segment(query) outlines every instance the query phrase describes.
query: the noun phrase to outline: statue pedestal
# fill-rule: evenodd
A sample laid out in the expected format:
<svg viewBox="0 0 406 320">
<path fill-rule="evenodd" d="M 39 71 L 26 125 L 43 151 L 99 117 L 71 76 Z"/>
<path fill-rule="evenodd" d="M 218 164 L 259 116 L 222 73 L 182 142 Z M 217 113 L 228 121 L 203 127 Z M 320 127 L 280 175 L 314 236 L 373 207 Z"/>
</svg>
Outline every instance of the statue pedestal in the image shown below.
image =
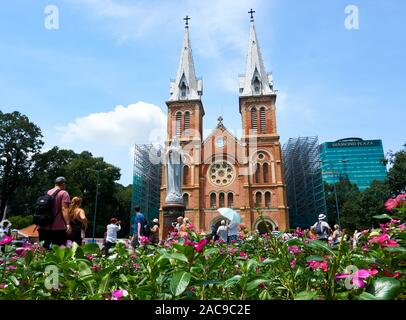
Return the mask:
<svg viewBox="0 0 406 320">
<path fill-rule="evenodd" d="M 185 205 L 181 204 L 173 203 L 167 203 L 162 207 L 163 211 L 163 221 L 162 240 L 168 239 L 168 232 L 172 229 L 172 224 L 176 224 L 177 222 L 177 218 L 180 216 L 184 217 L 185 211 Z"/>
</svg>

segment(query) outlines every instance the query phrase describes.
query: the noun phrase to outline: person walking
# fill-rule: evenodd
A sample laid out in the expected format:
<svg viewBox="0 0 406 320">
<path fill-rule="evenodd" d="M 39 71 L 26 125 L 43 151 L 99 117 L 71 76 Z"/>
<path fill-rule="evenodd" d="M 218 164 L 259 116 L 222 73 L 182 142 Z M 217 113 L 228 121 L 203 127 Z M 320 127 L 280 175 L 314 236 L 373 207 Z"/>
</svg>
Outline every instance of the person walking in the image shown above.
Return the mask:
<svg viewBox="0 0 406 320">
<path fill-rule="evenodd" d="M 134 210 L 136 214 L 135 219 L 135 223 L 133 237 L 132 244 L 134 248 L 139 245 L 140 238 L 143 236 L 146 236 L 146 231 L 145 229 L 146 225 L 146 221 L 144 216 L 141 212 L 141 210 L 139 206 L 135 206 Z"/>
<path fill-rule="evenodd" d="M 159 226 L 159 221 L 156 217 L 154 220 L 153 218 L 153 225 L 150 230 L 150 242 L 153 244 L 159 244 L 159 230 L 160 224 Z"/>
<path fill-rule="evenodd" d="M 219 239 L 226 243 L 227 243 L 228 238 L 227 235 L 227 229 L 225 220 L 223 220 L 222 219 L 221 224 L 217 230 L 217 234 L 219 237 Z"/>
<path fill-rule="evenodd" d="M 183 222 L 181 226 L 179 228 L 179 237 L 183 238 L 188 236 L 188 234 L 187 230 L 188 230 L 190 225 L 190 221 L 188 217 L 184 217 L 186 218 L 183 218 Z"/>
<path fill-rule="evenodd" d="M 60 246 L 65 245 L 68 239 L 68 235 L 71 233 L 71 229 L 69 215 L 70 196 L 66 189 L 67 180 L 63 177 L 59 177 L 55 179 L 55 186 L 51 189 L 47 191 L 48 195 L 53 197 L 52 209 L 53 215 L 53 222 L 48 225 L 38 227 L 39 241 L 42 242 L 45 249 L 50 250 L 52 245 Z"/>
<path fill-rule="evenodd" d="M 333 245 L 337 245 L 341 239 L 342 236 L 342 232 L 338 224 L 335 224 L 334 227 L 334 231 L 332 237 L 332 239 Z"/>
<path fill-rule="evenodd" d="M 86 217 L 84 209 L 80 208 L 82 200 L 80 197 L 74 197 L 69 207 L 69 218 L 71 222 L 71 233 L 67 239 L 75 242 L 80 246 L 82 245 L 85 237 L 85 233 L 88 227 L 88 221 Z"/>
<path fill-rule="evenodd" d="M 217 228 L 216 224 L 212 224 L 211 226 L 211 230 L 210 239 L 211 240 L 214 242 L 218 240 L 219 238 L 219 236 L 217 234 L 218 226 Z"/>
<path fill-rule="evenodd" d="M 238 240 L 238 223 L 234 222 L 232 222 L 228 225 L 227 230 L 228 228 L 228 242 L 229 244 Z"/>
<path fill-rule="evenodd" d="M 317 235 L 318 239 L 324 241 L 328 241 L 329 234 L 331 233 L 331 228 L 327 222 L 323 220 L 327 219 L 326 218 L 326 215 L 322 214 L 320 214 L 318 218 L 319 221 L 317 222 L 313 225 L 315 234 Z"/>
<path fill-rule="evenodd" d="M 103 249 L 104 252 L 106 256 L 107 256 L 110 249 L 111 248 L 115 246 L 117 239 L 118 230 L 119 232 L 121 229 L 121 221 L 120 221 L 115 218 L 111 218 L 110 223 L 107 227 L 106 238 L 105 245 Z"/>
</svg>

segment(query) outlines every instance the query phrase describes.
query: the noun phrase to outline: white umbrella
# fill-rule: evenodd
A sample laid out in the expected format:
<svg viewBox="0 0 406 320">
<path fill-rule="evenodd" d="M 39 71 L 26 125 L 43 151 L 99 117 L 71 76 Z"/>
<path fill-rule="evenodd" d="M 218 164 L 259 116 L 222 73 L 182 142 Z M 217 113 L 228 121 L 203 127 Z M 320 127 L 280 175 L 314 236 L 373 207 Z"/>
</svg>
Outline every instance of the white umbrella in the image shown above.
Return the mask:
<svg viewBox="0 0 406 320">
<path fill-rule="evenodd" d="M 219 208 L 217 211 L 223 216 L 229 220 L 230 220 L 231 223 L 236 223 L 240 224 L 241 222 L 241 218 L 240 214 L 236 211 L 232 209 L 228 208 Z"/>
</svg>

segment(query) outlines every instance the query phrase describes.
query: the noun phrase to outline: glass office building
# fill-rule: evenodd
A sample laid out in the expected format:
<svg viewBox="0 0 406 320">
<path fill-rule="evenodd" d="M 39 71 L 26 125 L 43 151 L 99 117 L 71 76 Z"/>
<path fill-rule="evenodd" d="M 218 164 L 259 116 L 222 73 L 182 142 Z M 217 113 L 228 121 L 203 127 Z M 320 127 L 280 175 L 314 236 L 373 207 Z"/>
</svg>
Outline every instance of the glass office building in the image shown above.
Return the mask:
<svg viewBox="0 0 406 320">
<path fill-rule="evenodd" d="M 387 173 L 386 167 L 383 162 L 384 156 L 383 146 L 381 140 L 365 140 L 358 138 L 348 138 L 332 142 L 326 142 L 320 145 L 320 157 L 322 168 L 323 180 L 329 184 L 333 184 L 338 181 L 340 177 L 347 177 L 351 183 L 357 184 L 361 192 L 369 187 L 373 180 L 383 181 L 386 177 Z"/>
</svg>

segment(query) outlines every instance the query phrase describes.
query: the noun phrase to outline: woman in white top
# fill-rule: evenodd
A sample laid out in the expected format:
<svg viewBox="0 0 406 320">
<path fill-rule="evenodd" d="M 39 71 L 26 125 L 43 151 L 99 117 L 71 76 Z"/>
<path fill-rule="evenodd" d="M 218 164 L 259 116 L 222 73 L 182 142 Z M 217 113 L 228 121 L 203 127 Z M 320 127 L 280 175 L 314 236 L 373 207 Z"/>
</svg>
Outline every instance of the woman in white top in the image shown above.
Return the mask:
<svg viewBox="0 0 406 320">
<path fill-rule="evenodd" d="M 228 234 L 226 224 L 224 219 L 223 221 L 222 219 L 221 224 L 217 231 L 217 235 L 219 236 L 220 240 L 221 240 L 227 243 Z"/>
<path fill-rule="evenodd" d="M 110 223 L 107 227 L 106 237 L 106 241 L 104 249 L 103 249 L 106 255 L 108 255 L 108 252 L 110 248 L 114 247 L 117 239 L 117 234 L 121 229 L 121 221 L 119 221 L 115 218 L 110 219 Z"/>
</svg>

